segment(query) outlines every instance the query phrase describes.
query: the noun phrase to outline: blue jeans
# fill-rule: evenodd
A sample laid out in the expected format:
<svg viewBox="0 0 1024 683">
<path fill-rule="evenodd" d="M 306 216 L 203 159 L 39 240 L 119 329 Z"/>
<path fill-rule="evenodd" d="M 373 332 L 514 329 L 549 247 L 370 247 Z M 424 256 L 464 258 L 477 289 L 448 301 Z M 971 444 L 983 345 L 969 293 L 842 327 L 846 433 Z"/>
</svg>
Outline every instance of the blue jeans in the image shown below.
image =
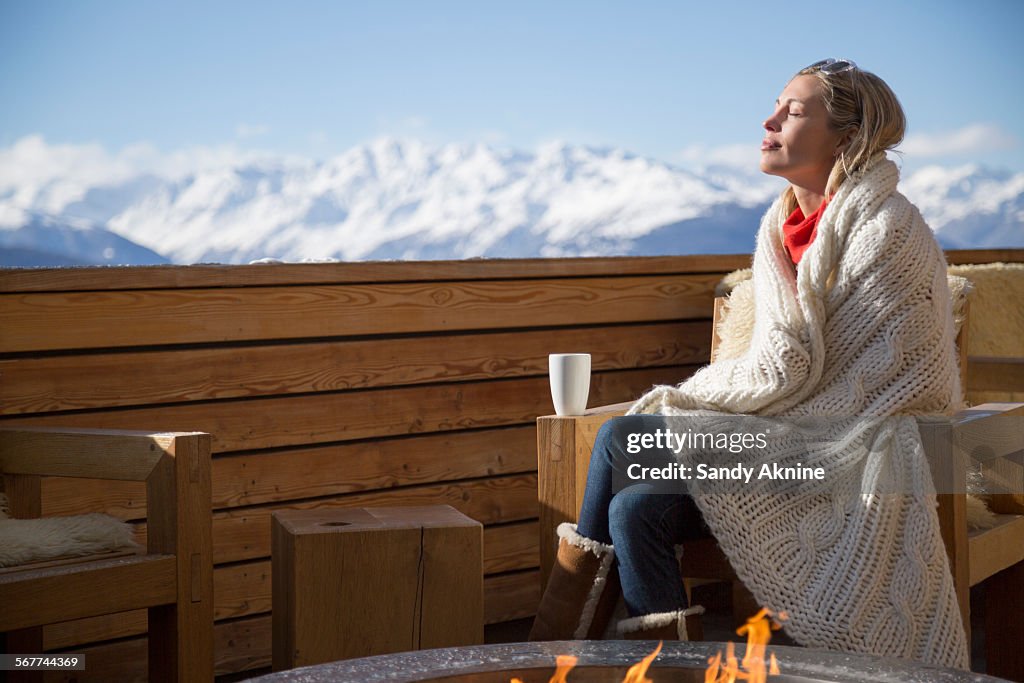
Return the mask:
<svg viewBox="0 0 1024 683">
<path fill-rule="evenodd" d="M 678 493 L 654 493 L 652 484 L 637 483 L 615 493 L 613 479 L 617 477 L 620 484 L 625 480 L 625 467 L 639 456 L 626 454 L 626 438 L 628 433 L 651 432 L 665 421 L 658 416 L 639 415 L 613 419 L 604 424 L 598 434 L 592 454 L 577 531 L 586 538 L 613 544 L 625 603 L 630 615 L 635 616 L 679 610 L 688 606 L 680 575 L 675 546 L 686 540 L 711 536 L 692 497 L 685 493 L 681 482 Z M 646 453 L 646 461 L 675 462 L 674 453 L 666 450 Z"/>
</svg>

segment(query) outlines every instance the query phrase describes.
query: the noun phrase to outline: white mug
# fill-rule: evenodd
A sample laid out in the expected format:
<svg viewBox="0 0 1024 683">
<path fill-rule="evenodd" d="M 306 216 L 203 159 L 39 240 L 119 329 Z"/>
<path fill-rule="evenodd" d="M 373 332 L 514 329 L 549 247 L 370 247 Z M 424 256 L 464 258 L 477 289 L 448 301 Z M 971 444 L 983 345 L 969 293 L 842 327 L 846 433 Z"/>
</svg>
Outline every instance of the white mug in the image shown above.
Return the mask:
<svg viewBox="0 0 1024 683">
<path fill-rule="evenodd" d="M 591 355 L 584 353 L 549 354 L 549 375 L 551 393 L 556 415 L 582 415 L 586 409 L 590 386 Z"/>
</svg>

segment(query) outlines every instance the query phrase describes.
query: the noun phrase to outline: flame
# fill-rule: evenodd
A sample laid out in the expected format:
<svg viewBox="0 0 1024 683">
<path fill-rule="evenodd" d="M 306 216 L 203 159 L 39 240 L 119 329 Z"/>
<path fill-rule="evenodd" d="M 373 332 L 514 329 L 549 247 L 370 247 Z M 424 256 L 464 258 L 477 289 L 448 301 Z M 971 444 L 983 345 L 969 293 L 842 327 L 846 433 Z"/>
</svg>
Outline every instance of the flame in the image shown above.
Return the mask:
<svg viewBox="0 0 1024 683">
<path fill-rule="evenodd" d="M 550 678 L 549 683 L 566 683 L 566 678 L 570 670 L 575 667 L 578 661 L 577 657 L 569 655 L 559 655 L 556 659 L 556 670 L 554 675 Z"/>
<path fill-rule="evenodd" d="M 780 674 L 775 654 L 771 654 L 766 665 L 765 657 L 767 644 L 771 637 L 771 631 L 780 629 L 781 625 L 772 618 L 773 613 L 763 607 L 758 613 L 748 619 L 746 623 L 737 629 L 737 635 L 747 635 L 747 648 L 743 660 L 739 661 L 735 655 L 735 648 L 732 642 L 727 643 L 724 664 L 721 652 L 710 658 L 705 673 L 705 683 L 735 683 L 739 681 L 746 681 L 750 683 L 767 683 L 767 676 Z M 776 615 L 780 621 L 788 617 L 783 611 Z"/>
<path fill-rule="evenodd" d="M 660 640 L 655 650 L 629 669 L 622 683 L 652 683 L 651 679 L 647 678 L 645 674 L 650 665 L 662 649 L 663 644 Z"/>
<path fill-rule="evenodd" d="M 737 635 L 747 635 L 747 649 L 741 662 L 736 656 L 734 642 L 727 642 L 724 658 L 721 652 L 709 658 L 704 683 L 736 683 L 741 680 L 750 683 L 767 683 L 767 675 L 778 675 L 780 671 L 775 655 L 771 653 L 766 664 L 767 645 L 771 637 L 771 631 L 781 629 L 780 622 L 788 618 L 785 612 L 774 613 L 763 607 L 758 613 L 748 619 L 746 623 L 737 629 Z M 659 642 L 655 650 L 629 669 L 622 683 L 654 683 L 645 675 L 648 669 L 663 647 L 663 642 Z M 548 683 L 567 683 L 568 672 L 576 666 L 579 658 L 569 655 L 559 655 L 556 660 L 556 670 Z M 521 679 L 512 678 L 510 683 L 523 683 Z"/>
<path fill-rule="evenodd" d="M 662 649 L 663 642 L 659 642 L 655 650 L 629 669 L 622 683 L 654 683 L 644 675 L 652 662 Z M 549 680 L 549 683 L 567 683 L 567 676 L 570 670 L 576 666 L 579 658 L 569 655 L 559 655 L 556 659 L 556 671 Z M 514 677 L 510 679 L 510 683 L 524 683 L 521 679 Z"/>
<path fill-rule="evenodd" d="M 577 657 L 569 655 L 559 655 L 556 659 L 556 671 L 549 680 L 549 683 L 566 683 L 568 672 L 575 667 L 578 661 Z M 509 683 L 524 683 L 521 679 L 513 677 Z"/>
</svg>

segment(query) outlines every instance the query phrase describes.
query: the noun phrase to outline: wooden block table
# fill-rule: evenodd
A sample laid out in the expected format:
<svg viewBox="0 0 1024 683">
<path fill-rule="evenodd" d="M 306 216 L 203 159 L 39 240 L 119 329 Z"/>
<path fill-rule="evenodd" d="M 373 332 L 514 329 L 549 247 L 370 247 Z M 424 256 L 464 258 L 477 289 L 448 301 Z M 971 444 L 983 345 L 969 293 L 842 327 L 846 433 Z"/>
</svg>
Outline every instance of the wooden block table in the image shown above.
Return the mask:
<svg viewBox="0 0 1024 683">
<path fill-rule="evenodd" d="M 278 511 L 272 514 L 273 668 L 279 670 L 349 658 L 421 649 L 483 643 L 482 525 L 446 505 L 431 506 Z"/>
</svg>

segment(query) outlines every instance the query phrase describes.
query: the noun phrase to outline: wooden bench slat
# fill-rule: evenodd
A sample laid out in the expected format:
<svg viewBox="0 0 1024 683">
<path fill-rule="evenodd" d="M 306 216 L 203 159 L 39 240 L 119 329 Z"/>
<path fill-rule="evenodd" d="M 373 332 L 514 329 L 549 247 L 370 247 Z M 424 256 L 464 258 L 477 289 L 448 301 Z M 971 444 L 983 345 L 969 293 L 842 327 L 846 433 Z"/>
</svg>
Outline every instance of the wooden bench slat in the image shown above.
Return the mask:
<svg viewBox="0 0 1024 683">
<path fill-rule="evenodd" d="M 1024 560 L 1024 546 L 1016 541 L 1024 532 L 1024 516 L 1016 515 L 997 515 L 998 524 L 994 528 L 971 531 L 968 538 L 969 552 L 969 584 L 974 586 L 995 574 Z M 1019 589 L 1024 590 L 1024 585 Z"/>
<path fill-rule="evenodd" d="M 1011 492 L 1021 492 L 1023 483 L 1018 466 L 1012 466 L 1013 462 L 1020 463 L 1024 453 L 1024 404 L 1000 403 L 986 403 L 963 410 L 953 427 L 952 438 L 958 450 L 974 461 L 980 463 L 987 474 L 1001 472 L 1006 475 L 1016 469 L 1017 473 L 1005 482 Z"/>
<path fill-rule="evenodd" d="M 99 561 L 89 570 L 83 570 L 81 565 L 75 565 L 71 574 L 66 567 L 52 567 L 0 575 L 0 632 L 41 625 L 61 619 L 78 618 L 105 610 L 109 613 L 174 602 L 177 589 L 175 556 L 145 555 L 132 558 L 119 558 Z M 59 592 L 62 598 L 54 609 L 54 597 Z M 15 578 L 19 579 L 17 585 L 8 583 Z M 123 586 L 132 586 L 132 590 L 126 592 Z"/>
<path fill-rule="evenodd" d="M 553 349 L 585 349 L 591 354 L 594 371 L 703 363 L 708 357 L 709 322 L 689 321 L 617 327 L 612 326 L 314 343 L 276 344 L 140 352 L 100 353 L 14 358 L 0 362 L 0 414 L 7 415 L 292 394 L 405 385 L 543 375 L 547 374 L 547 354 Z"/>
<path fill-rule="evenodd" d="M 484 624 L 493 624 L 533 616 L 540 601 L 541 593 L 539 570 L 538 569 L 516 572 L 485 578 L 484 585 Z"/>
<path fill-rule="evenodd" d="M 274 510 L 354 507 L 405 506 L 447 504 L 485 525 L 521 521 L 537 518 L 536 473 L 484 478 L 467 481 L 414 486 L 320 499 L 297 501 L 285 501 L 281 504 L 244 508 L 215 512 L 212 519 L 214 565 L 262 558 L 270 555 L 270 515 Z M 147 525 L 142 522 L 134 524 L 135 538 L 141 544 L 147 543 Z"/>
<path fill-rule="evenodd" d="M 63 429 L 45 430 L 20 430 L 15 427 L 0 428 L 0 472 L 9 475 L 41 475 L 50 474 L 67 477 L 97 477 L 118 480 L 145 482 L 173 442 L 173 435 L 136 432 L 113 433 L 94 429 L 70 430 L 65 424 Z"/>
<path fill-rule="evenodd" d="M 274 285 L 334 285 L 338 284 L 470 280 L 559 278 L 601 275 L 661 275 L 677 273 L 725 273 L 750 266 L 750 254 L 734 255 L 706 255 L 521 259 L 481 259 L 477 260 L 358 262 L 313 264 L 231 265 L 196 265 L 186 266 L 0 269 L 0 292 L 132 290 L 162 288 L 240 287 L 262 287 Z M 1024 256 L 1008 257 L 1014 250 L 968 252 L 976 259 L 969 262 L 1024 260 Z M 948 252 L 954 264 L 958 252 Z"/>
<path fill-rule="evenodd" d="M 181 266 L 0 269 L 0 292 L 127 290 L 184 287 L 293 285 L 298 284 L 338 284 L 362 282 L 401 282 L 429 280 L 462 280 L 555 277 L 573 277 L 613 273 L 619 275 L 646 275 L 685 272 L 715 272 L 721 275 L 750 266 L 750 254 L 702 255 L 520 259 L 491 259 L 421 262 L 415 261 L 360 262 L 313 264 L 231 265 L 210 264 Z M 1024 261 L 1024 249 L 994 249 L 946 250 L 946 260 L 950 265 Z"/>
<path fill-rule="evenodd" d="M 564 325 L 569 312 L 575 325 L 707 318 L 719 274 L 694 274 L 639 277 L 327 286 L 156 290 L 117 292 L 0 294 L 0 353 L 50 350 L 153 346 L 169 344 L 168 330 L 174 329 L 173 344 L 476 330 Z"/>
<path fill-rule="evenodd" d="M 85 653 L 87 664 L 86 671 L 46 672 L 43 677 L 44 683 L 108 683 L 113 680 L 122 683 L 144 683 L 147 679 L 147 638 L 139 637 L 81 648 L 73 648 L 73 652 Z M 219 623 L 214 626 L 214 674 L 220 675 L 269 666 L 271 653 L 271 618 L 265 615 Z"/>
<path fill-rule="evenodd" d="M 484 550 L 483 570 L 485 575 L 539 567 L 539 543 L 538 524 L 536 520 L 523 522 L 485 527 L 483 536 Z"/>
<path fill-rule="evenodd" d="M 536 416 L 551 411 L 550 392 L 546 376 L 498 381 L 432 385 L 275 398 L 183 404 L 170 406 L 10 418 L 0 422 L 0 426 L 21 425 L 89 426 L 107 428 L 128 428 L 146 424 L 153 429 L 181 427 L 212 434 L 215 453 L 403 435 L 532 423 Z M 669 367 L 599 373 L 592 376 L 591 403 L 623 401 L 639 395 L 653 384 L 666 381 L 678 382 L 693 372 L 696 366 Z"/>
<path fill-rule="evenodd" d="M 532 425 L 463 432 L 454 432 L 219 457 L 212 462 L 212 505 L 214 510 L 289 500 L 328 496 L 444 481 L 527 472 L 536 470 L 536 435 Z M 99 511 L 127 520 L 140 519 L 145 515 L 145 486 L 134 482 L 111 482 L 88 479 L 42 478 L 42 515 L 47 516 Z"/>
<path fill-rule="evenodd" d="M 271 609 L 270 559 L 214 568 L 215 620 L 269 613 Z M 44 627 L 44 649 L 49 650 L 71 648 L 77 645 L 140 635 L 146 633 L 147 619 L 146 609 L 55 624 Z"/>
<path fill-rule="evenodd" d="M 440 504 L 450 505 L 469 517 L 486 525 L 495 523 L 525 520 L 538 517 L 536 474 L 530 474 L 486 478 L 473 481 L 421 486 L 351 495 L 336 498 L 297 502 L 269 507 L 247 508 L 218 512 L 213 515 L 214 553 L 215 564 L 270 556 L 270 515 L 273 509 L 326 509 L 338 507 L 408 506 Z"/>
</svg>

